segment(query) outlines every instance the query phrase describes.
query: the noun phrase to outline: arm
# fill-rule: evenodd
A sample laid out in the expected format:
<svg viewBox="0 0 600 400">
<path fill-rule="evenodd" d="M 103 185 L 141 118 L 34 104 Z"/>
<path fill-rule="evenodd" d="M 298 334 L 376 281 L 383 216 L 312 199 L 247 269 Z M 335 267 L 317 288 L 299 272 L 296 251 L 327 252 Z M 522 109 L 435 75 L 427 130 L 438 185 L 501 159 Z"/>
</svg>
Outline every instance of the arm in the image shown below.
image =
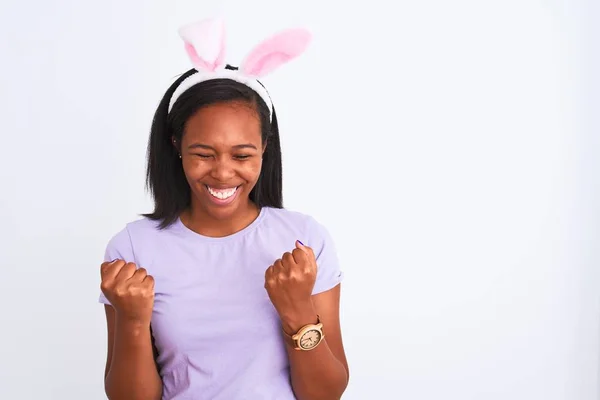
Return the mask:
<svg viewBox="0 0 600 400">
<path fill-rule="evenodd" d="M 159 400 L 162 395 L 162 383 L 155 363 L 154 352 L 149 326 L 144 326 L 118 318 L 117 314 L 112 306 L 105 305 L 108 336 L 108 344 L 107 361 L 105 371 L 105 389 L 107 396 L 110 400 Z"/>
<path fill-rule="evenodd" d="M 349 370 L 342 340 L 339 315 L 339 310 L 341 285 L 338 285 L 331 290 L 312 296 L 312 302 L 298 308 L 298 313 L 282 320 L 284 330 L 288 333 L 294 333 L 305 325 L 316 322 L 316 317 L 318 313 L 323 324 L 323 331 L 326 337 L 317 347 L 309 351 L 298 351 L 286 344 L 291 368 L 291 377 L 293 389 L 299 400 L 336 400 L 340 399 L 347 386 L 349 378 Z"/>
</svg>

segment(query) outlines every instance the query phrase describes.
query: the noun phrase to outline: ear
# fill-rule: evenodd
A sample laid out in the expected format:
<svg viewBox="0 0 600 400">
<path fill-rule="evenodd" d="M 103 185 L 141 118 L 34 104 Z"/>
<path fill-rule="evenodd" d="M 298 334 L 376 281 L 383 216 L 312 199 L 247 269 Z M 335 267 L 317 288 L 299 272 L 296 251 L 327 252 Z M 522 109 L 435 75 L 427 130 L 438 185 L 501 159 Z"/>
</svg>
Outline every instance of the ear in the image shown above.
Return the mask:
<svg viewBox="0 0 600 400">
<path fill-rule="evenodd" d="M 311 37 L 310 33 L 304 29 L 291 29 L 282 32 L 262 42 L 252 50 L 241 64 L 240 71 L 247 76 L 258 77 L 262 77 L 302 54 L 306 49 L 310 41 Z"/>
<path fill-rule="evenodd" d="M 185 44 L 185 49 L 194 67 L 199 71 L 214 71 L 223 66 L 225 54 L 225 31 L 224 22 L 220 19 L 207 19 L 200 21 L 188 24 L 179 29 L 179 33 Z"/>
</svg>

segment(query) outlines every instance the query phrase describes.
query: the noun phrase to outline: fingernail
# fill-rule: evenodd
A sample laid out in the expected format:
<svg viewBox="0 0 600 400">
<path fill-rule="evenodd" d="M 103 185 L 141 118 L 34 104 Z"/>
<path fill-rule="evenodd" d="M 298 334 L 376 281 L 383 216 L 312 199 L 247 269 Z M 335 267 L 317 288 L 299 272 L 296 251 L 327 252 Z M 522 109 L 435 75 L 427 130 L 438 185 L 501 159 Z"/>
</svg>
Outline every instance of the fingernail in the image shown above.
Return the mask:
<svg viewBox="0 0 600 400">
<path fill-rule="evenodd" d="M 110 261 L 110 265 L 111 264 L 118 260 L 119 259 L 112 259 L 114 260 Z"/>
<path fill-rule="evenodd" d="M 297 240 L 303 247 L 305 245 L 301 242 L 303 241 Z"/>
</svg>

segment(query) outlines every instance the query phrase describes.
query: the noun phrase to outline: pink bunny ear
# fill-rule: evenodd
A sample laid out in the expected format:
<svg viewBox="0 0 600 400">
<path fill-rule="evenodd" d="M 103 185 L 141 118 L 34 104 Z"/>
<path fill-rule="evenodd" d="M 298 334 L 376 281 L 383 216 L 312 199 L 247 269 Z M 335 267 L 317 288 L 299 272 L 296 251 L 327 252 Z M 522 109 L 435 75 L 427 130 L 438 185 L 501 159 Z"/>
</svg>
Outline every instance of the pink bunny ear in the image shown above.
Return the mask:
<svg viewBox="0 0 600 400">
<path fill-rule="evenodd" d="M 225 53 L 225 31 L 224 22 L 220 19 L 207 19 L 186 25 L 179 29 L 179 33 L 185 44 L 186 51 L 194 67 L 199 71 L 214 71 L 223 65 Z"/>
<path fill-rule="evenodd" d="M 246 75 L 256 77 L 261 77 L 268 74 L 282 65 L 302 54 L 306 49 L 310 41 L 311 37 L 310 33 L 304 29 L 291 29 L 282 32 L 262 42 L 251 51 L 242 63 L 239 70 Z"/>
</svg>

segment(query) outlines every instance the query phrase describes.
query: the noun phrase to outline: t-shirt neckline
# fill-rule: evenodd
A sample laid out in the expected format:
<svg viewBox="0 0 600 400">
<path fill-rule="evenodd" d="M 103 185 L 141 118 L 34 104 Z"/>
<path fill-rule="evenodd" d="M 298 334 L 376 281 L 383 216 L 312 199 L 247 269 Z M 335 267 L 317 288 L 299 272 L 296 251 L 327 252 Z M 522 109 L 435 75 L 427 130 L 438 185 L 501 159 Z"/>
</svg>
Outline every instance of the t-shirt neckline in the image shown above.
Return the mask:
<svg viewBox="0 0 600 400">
<path fill-rule="evenodd" d="M 255 229 L 261 222 L 264 219 L 268 209 L 268 207 L 262 207 L 259 211 L 258 216 L 249 224 L 245 227 L 238 231 L 232 234 L 226 236 L 220 237 L 212 237 L 203 235 L 198 233 L 194 231 L 189 228 L 182 222 L 180 217 L 178 217 L 175 223 L 175 227 L 185 235 L 200 241 L 216 243 L 232 241 L 249 233 Z"/>
</svg>

